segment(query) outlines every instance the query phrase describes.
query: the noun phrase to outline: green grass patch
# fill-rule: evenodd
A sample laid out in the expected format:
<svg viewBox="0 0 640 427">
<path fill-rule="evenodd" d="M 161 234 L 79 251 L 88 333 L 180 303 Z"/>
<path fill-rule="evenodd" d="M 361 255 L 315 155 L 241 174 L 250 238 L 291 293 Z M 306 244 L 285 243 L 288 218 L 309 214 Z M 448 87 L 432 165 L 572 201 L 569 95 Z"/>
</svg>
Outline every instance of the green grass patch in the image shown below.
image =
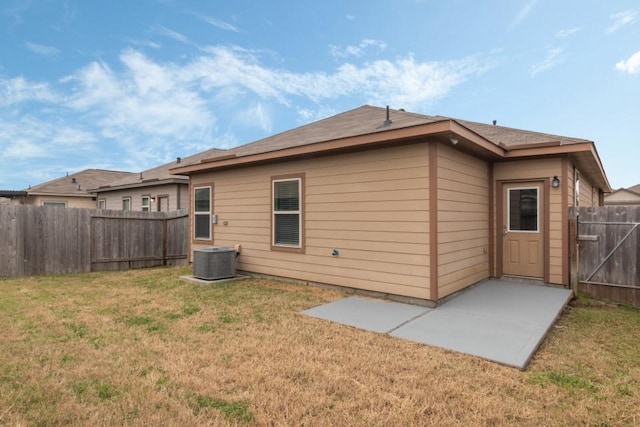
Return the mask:
<svg viewBox="0 0 640 427">
<path fill-rule="evenodd" d="M 209 408 L 217 410 L 223 414 L 231 421 L 244 424 L 249 423 L 255 418 L 249 410 L 249 406 L 247 402 L 229 401 L 204 395 L 194 394 L 191 398 L 191 404 L 195 415 L 197 415 L 203 410 Z"/>
<path fill-rule="evenodd" d="M 530 376 L 531 381 L 536 384 L 546 385 L 551 384 L 561 387 L 567 390 L 585 390 L 591 392 L 596 391 L 596 387 L 588 380 L 579 376 L 562 372 L 557 372 L 553 371 L 545 372 L 536 371 L 531 373 Z"/>
</svg>

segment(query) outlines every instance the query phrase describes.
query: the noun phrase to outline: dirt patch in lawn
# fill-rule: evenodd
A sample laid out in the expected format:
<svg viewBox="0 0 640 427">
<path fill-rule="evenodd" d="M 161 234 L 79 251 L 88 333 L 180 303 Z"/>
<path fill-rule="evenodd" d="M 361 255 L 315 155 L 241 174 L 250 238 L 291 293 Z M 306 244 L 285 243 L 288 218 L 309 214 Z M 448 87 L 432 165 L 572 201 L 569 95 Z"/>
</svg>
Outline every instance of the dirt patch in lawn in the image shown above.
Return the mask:
<svg viewBox="0 0 640 427">
<path fill-rule="evenodd" d="M 0 280 L 0 425 L 344 425 L 574 425 L 632 425 L 640 423 L 640 348 L 637 339 L 640 328 L 640 310 L 618 306 L 581 303 L 570 306 L 524 373 L 479 359 L 299 315 L 301 311 L 345 296 L 341 292 L 273 281 L 253 279 L 210 286 L 193 285 L 177 279 L 188 270 L 171 268 L 97 274 Z"/>
</svg>

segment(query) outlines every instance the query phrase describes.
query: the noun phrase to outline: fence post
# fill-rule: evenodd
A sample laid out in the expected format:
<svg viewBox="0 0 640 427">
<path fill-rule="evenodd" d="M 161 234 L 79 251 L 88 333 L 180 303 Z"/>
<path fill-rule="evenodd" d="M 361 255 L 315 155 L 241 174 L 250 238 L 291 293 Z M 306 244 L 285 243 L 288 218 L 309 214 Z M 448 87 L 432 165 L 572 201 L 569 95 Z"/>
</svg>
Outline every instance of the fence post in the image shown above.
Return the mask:
<svg viewBox="0 0 640 427">
<path fill-rule="evenodd" d="M 570 275 L 570 284 L 575 298 L 578 294 L 579 270 L 579 264 L 578 259 L 579 253 L 578 230 L 579 217 L 577 212 L 574 207 L 570 215 L 569 222 L 569 243 Z"/>
<path fill-rule="evenodd" d="M 163 266 L 167 266 L 168 246 L 168 223 L 167 225 L 168 220 L 166 214 L 165 215 L 162 223 L 163 237 Z"/>
</svg>

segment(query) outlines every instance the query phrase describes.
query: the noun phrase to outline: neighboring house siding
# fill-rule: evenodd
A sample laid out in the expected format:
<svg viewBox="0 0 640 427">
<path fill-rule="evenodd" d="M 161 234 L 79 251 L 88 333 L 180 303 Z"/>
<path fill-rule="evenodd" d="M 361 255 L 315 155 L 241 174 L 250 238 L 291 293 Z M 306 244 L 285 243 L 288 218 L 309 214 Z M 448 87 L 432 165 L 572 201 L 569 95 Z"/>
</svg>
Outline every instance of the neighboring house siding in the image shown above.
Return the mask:
<svg viewBox="0 0 640 427">
<path fill-rule="evenodd" d="M 54 196 L 47 196 L 35 195 L 33 196 L 29 195 L 24 202 L 24 204 L 29 205 L 42 206 L 46 203 L 65 203 L 65 207 L 70 208 L 85 208 L 94 209 L 97 203 L 90 197 L 76 197 Z"/>
<path fill-rule="evenodd" d="M 426 299 L 429 298 L 429 185 L 428 144 L 411 145 L 248 168 L 192 176 L 192 187 L 213 182 L 213 210 L 218 216 L 218 223 L 214 228 L 214 244 L 224 246 L 243 245 L 238 268 L 247 271 L 307 281 L 325 283 Z M 294 253 L 271 250 L 271 178 L 289 174 L 305 174 L 304 229 L 305 237 L 305 253 Z M 194 242 L 193 249 L 207 245 Z M 339 256 L 332 256 L 332 249 L 339 250 Z"/>
<path fill-rule="evenodd" d="M 605 205 L 640 205 L 640 195 L 636 195 L 631 192 L 624 189 L 620 189 L 615 192 L 610 194 L 605 197 Z"/>
<path fill-rule="evenodd" d="M 442 298 L 483 279 L 489 277 L 489 258 L 488 254 L 489 238 L 489 167 L 487 163 L 453 149 L 445 145 L 438 145 L 438 267 L 439 283 L 438 297 Z"/>
<path fill-rule="evenodd" d="M 568 201 L 563 202 L 562 185 L 567 185 L 561 182 L 561 188 L 549 188 L 549 217 L 546 224 L 549 229 L 549 246 L 548 250 L 549 278 L 551 283 L 564 284 L 563 261 L 566 250 L 563 238 L 565 231 L 565 225 L 562 217 L 563 207 Z M 528 179 L 532 180 L 541 179 L 548 180 L 555 175 L 561 178 L 569 174 L 562 174 L 562 161 L 559 157 L 554 159 L 527 160 L 498 163 L 494 164 L 494 180 L 517 180 Z M 502 230 L 502 224 L 496 224 L 496 230 Z M 569 190 L 567 194 L 573 194 Z"/>
<path fill-rule="evenodd" d="M 158 196 L 168 196 L 168 204 L 170 212 L 178 209 L 177 201 L 178 199 L 177 191 L 178 185 L 182 188 L 181 193 L 188 193 L 188 184 L 166 184 L 168 185 L 152 186 L 104 192 L 98 193 L 97 199 L 104 199 L 106 202 L 106 209 L 113 210 L 122 210 L 122 201 L 123 197 L 131 197 L 131 211 L 142 211 L 142 196 L 149 195 L 156 199 L 151 204 L 151 211 L 158 211 Z M 187 202 L 181 202 L 180 208 L 188 208 Z M 94 209 L 97 205 L 97 200 L 93 205 Z"/>
</svg>

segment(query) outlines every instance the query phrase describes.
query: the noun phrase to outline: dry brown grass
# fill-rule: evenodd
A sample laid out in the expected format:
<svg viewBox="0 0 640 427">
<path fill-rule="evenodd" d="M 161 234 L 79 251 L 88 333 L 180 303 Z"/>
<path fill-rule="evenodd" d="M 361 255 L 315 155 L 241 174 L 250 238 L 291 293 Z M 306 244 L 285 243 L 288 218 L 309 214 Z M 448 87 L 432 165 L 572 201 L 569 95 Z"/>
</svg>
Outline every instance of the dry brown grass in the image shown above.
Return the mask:
<svg viewBox="0 0 640 427">
<path fill-rule="evenodd" d="M 299 315 L 300 311 L 344 296 L 341 292 L 265 280 L 249 280 L 213 286 L 197 286 L 177 279 L 186 269 L 155 269 L 99 274 L 0 280 L 0 425 L 332 425 L 379 426 L 430 425 L 632 425 L 640 423 L 640 387 L 639 310 L 579 301 L 567 311 L 525 373 L 475 358 Z"/>
</svg>

